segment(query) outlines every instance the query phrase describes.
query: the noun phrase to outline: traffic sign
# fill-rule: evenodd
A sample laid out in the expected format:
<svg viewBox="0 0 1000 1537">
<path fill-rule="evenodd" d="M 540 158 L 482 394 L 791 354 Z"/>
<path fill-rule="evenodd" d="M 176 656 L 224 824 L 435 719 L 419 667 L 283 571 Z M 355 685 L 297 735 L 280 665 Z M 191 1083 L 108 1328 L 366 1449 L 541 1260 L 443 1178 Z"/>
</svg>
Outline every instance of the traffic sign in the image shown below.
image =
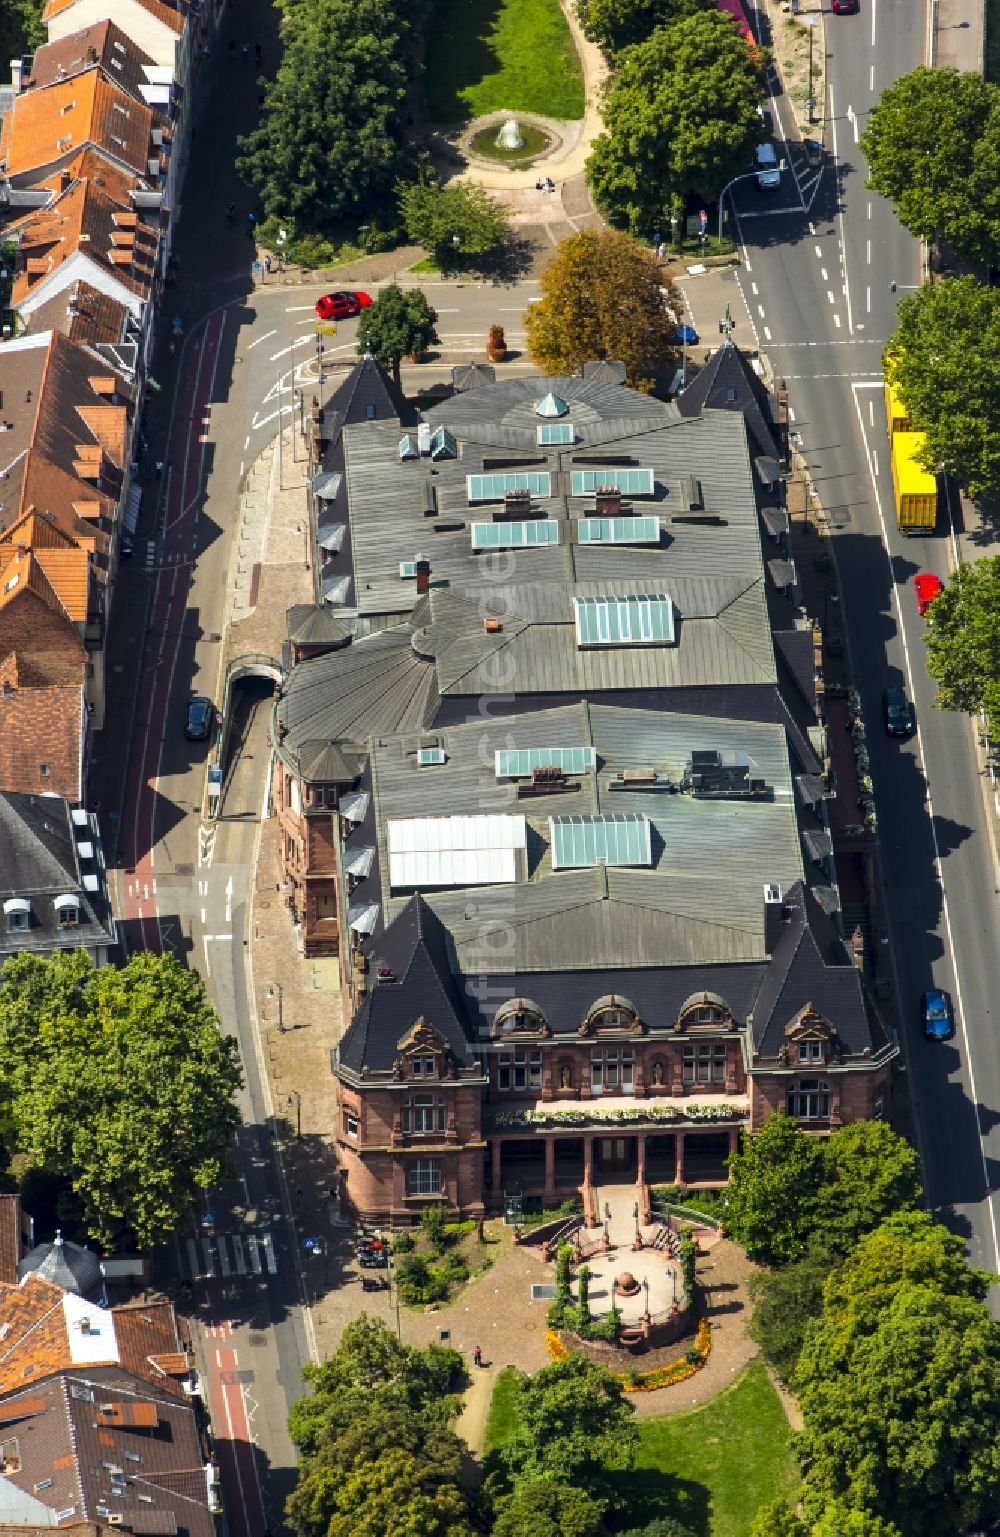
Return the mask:
<svg viewBox="0 0 1000 1537">
<path fill-rule="evenodd" d="M 337 328 L 335 323 L 327 321 L 318 321 L 316 324 L 316 335 L 329 336 L 336 334 Z"/>
</svg>

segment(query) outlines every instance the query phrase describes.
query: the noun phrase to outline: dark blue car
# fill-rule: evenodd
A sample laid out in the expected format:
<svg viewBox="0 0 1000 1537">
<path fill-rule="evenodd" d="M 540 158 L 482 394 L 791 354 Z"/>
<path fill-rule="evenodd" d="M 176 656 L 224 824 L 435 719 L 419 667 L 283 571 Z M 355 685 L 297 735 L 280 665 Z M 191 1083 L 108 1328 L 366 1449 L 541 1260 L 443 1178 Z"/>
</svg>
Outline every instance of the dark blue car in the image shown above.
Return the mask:
<svg viewBox="0 0 1000 1537">
<path fill-rule="evenodd" d="M 698 346 L 700 340 L 699 335 L 695 328 L 689 324 L 681 324 L 676 327 L 673 337 L 674 345 Z"/>
<path fill-rule="evenodd" d="M 951 1037 L 954 1028 L 951 1002 L 948 996 L 943 990 L 935 988 L 925 991 L 922 996 L 921 1013 L 925 1037 L 931 1040 L 942 1040 Z"/>
</svg>

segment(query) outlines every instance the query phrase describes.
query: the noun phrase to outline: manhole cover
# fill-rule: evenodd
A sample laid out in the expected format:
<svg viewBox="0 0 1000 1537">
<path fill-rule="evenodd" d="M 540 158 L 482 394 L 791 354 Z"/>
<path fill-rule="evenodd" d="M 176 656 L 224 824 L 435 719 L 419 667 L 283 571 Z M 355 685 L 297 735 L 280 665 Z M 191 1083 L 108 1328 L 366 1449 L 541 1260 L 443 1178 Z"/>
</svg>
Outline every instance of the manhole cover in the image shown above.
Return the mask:
<svg viewBox="0 0 1000 1537">
<path fill-rule="evenodd" d="M 266 1333 L 258 1331 L 250 1331 L 248 1337 L 250 1345 L 256 1347 L 264 1346 L 267 1342 L 267 1337 Z"/>
<path fill-rule="evenodd" d="M 844 527 L 852 522 L 850 510 L 845 506 L 838 506 L 829 509 L 828 516 L 829 520 L 834 527 Z"/>
<path fill-rule="evenodd" d="M 193 875 L 194 867 L 192 863 L 180 863 L 175 865 L 174 869 L 174 873 L 179 876 L 189 876 Z"/>
</svg>

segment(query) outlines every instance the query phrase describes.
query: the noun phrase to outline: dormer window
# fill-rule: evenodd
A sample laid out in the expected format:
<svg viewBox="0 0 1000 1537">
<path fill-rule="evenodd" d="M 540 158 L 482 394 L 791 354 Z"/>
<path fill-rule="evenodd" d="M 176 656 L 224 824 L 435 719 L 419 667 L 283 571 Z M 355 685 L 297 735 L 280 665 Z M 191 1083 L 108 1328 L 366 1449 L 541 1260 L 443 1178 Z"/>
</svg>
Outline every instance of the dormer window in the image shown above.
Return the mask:
<svg viewBox="0 0 1000 1537">
<path fill-rule="evenodd" d="M 686 1031 L 694 1029 L 728 1029 L 732 1027 L 733 1021 L 731 1010 L 723 998 L 715 994 L 703 991 L 689 997 L 680 1009 L 675 1026 L 677 1031 Z"/>
<path fill-rule="evenodd" d="M 71 893 L 55 897 L 54 906 L 56 911 L 58 927 L 62 929 L 72 929 L 78 927 L 80 919 L 79 899 Z"/>
<path fill-rule="evenodd" d="M 798 1060 L 800 1064 L 821 1063 L 824 1059 L 824 1043 L 817 1039 L 809 1039 L 798 1042 Z"/>
<path fill-rule="evenodd" d="M 598 999 L 591 1008 L 581 1028 L 581 1033 L 591 1035 L 624 1030 L 635 1031 L 639 1026 L 638 1014 L 633 1004 L 628 999 L 618 995 L 610 994 Z"/>
<path fill-rule="evenodd" d="M 11 898 L 4 902 L 3 908 L 7 933 L 26 932 L 30 925 L 30 903 L 24 898 Z"/>
<path fill-rule="evenodd" d="M 433 1056 L 415 1056 L 410 1059 L 410 1076 L 415 1078 L 419 1077 L 428 1078 L 438 1078 L 437 1059 Z"/>
<path fill-rule="evenodd" d="M 492 1033 L 494 1037 L 512 1034 L 549 1035 L 549 1029 L 541 1008 L 529 999 L 519 997 L 508 1000 L 498 1008 L 493 1022 Z"/>
</svg>

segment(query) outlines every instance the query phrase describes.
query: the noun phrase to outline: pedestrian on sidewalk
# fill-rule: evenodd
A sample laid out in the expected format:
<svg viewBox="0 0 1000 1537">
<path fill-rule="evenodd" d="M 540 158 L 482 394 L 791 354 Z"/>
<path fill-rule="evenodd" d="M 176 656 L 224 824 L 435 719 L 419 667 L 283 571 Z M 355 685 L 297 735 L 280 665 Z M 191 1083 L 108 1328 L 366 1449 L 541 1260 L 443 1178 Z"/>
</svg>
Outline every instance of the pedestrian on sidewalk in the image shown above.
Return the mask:
<svg viewBox="0 0 1000 1537">
<path fill-rule="evenodd" d="M 477 1344 L 474 1349 L 473 1354 L 473 1362 L 475 1367 L 480 1368 L 482 1367 L 482 1356 L 481 1347 Z"/>
</svg>

